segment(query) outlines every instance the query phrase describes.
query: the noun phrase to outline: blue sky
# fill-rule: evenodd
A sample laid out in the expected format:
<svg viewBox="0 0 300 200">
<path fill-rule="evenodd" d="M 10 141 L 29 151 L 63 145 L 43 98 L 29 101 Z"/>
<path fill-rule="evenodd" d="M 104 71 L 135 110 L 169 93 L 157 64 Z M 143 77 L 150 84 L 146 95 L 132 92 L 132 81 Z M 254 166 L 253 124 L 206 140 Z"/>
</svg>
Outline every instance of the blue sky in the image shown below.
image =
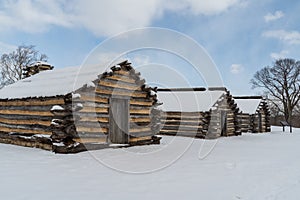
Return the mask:
<svg viewBox="0 0 300 200">
<path fill-rule="evenodd" d="M 300 52 L 300 17 L 299 13 L 300 1 L 294 0 L 283 1 L 277 0 L 212 0 L 208 1 L 200 0 L 151 0 L 147 1 L 133 0 L 104 1 L 100 0 L 54 0 L 50 1 L 34 0 L 2 0 L 0 6 L 0 54 L 10 52 L 17 46 L 22 44 L 35 45 L 37 49 L 49 56 L 49 62 L 56 67 L 62 67 L 80 65 L 89 54 L 92 49 L 104 40 L 118 33 L 132 29 L 152 26 L 172 29 L 188 35 L 202 45 L 212 58 L 219 69 L 225 85 L 235 94 L 254 94 L 258 91 L 252 91 L 249 82 L 255 71 L 267 65 L 272 65 L 275 59 L 287 57 L 299 60 Z M 141 54 L 141 58 L 149 61 L 149 57 Z M 191 79 L 195 78 L 191 74 Z"/>
</svg>

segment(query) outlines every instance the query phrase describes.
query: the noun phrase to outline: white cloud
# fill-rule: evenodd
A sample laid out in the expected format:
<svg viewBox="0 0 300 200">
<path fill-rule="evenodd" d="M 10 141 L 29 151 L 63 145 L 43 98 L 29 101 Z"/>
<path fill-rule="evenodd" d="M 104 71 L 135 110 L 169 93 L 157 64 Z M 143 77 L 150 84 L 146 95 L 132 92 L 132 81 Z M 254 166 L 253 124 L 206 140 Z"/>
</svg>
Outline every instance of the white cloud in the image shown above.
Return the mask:
<svg viewBox="0 0 300 200">
<path fill-rule="evenodd" d="M 273 53 L 270 54 L 271 58 L 277 60 L 278 59 L 285 58 L 288 54 L 289 52 L 287 50 L 283 50 L 278 53 L 273 52 Z"/>
<path fill-rule="evenodd" d="M 211 15 L 218 14 L 227 10 L 231 7 L 235 5 L 243 5 L 244 1 L 238 0 L 212 0 L 208 1 L 204 0 L 174 0 L 170 0 L 166 1 L 163 2 L 166 2 L 162 5 L 167 9 L 175 11 L 185 11 L 190 13 L 190 12 L 196 15 L 202 14 L 205 15 Z"/>
<path fill-rule="evenodd" d="M 238 64 L 232 64 L 230 68 L 230 72 L 234 74 L 239 74 L 243 69 L 242 65 Z"/>
<path fill-rule="evenodd" d="M 276 11 L 274 14 L 270 13 L 269 13 L 266 15 L 264 17 L 265 22 L 268 22 L 277 20 L 283 17 L 284 17 L 284 13 L 281 11 Z"/>
<path fill-rule="evenodd" d="M 16 1 L 10 0 L 3 2 L 2 10 L 0 10 L 0 28 L 2 31 L 8 29 L 19 30 L 31 33 L 35 33 L 42 32 L 46 30 L 53 25 L 59 26 L 68 27 L 72 26 L 70 19 L 71 19 L 71 15 L 66 15 L 64 8 L 66 1 L 62 0 L 47 1 L 37 0 L 18 0 Z"/>
<path fill-rule="evenodd" d="M 84 28 L 99 36 L 105 36 L 118 33 L 130 29 L 139 27 L 150 26 L 152 21 L 160 17 L 167 11 L 182 13 L 190 13 L 196 15 L 202 14 L 207 15 L 218 14 L 227 10 L 231 7 L 242 4 L 242 0 L 212 0 L 208 1 L 204 0 L 151 0 L 147 1 L 135 0 L 102 1 L 96 0 L 75 0 L 71 1 L 65 0 L 53 0 L 49 1 L 37 0 L 6 0 L 0 9 L 0 30 L 3 31 L 7 29 L 18 30 L 33 33 L 42 32 L 46 31 L 53 26 Z"/>
<path fill-rule="evenodd" d="M 134 66 L 137 66 L 146 65 L 150 63 L 150 59 L 149 56 L 141 55 L 137 55 L 133 57 L 131 61 L 133 62 Z"/>
<path fill-rule="evenodd" d="M 298 31 L 294 31 L 276 30 L 270 30 L 272 31 L 267 31 L 263 33 L 264 38 L 265 37 L 278 39 L 289 44 L 300 44 L 300 33 Z"/>
</svg>

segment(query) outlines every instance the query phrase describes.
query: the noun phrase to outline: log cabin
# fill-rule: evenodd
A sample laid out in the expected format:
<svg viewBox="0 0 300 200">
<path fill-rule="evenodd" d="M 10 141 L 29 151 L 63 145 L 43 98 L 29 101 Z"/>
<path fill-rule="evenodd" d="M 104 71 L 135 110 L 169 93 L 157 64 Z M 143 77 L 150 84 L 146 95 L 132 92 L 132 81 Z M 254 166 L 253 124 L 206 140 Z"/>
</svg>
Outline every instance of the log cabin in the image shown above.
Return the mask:
<svg viewBox="0 0 300 200">
<path fill-rule="evenodd" d="M 158 100 L 163 104 L 160 106 L 161 112 L 161 129 L 160 134 L 165 135 L 172 135 L 192 137 L 213 139 L 222 136 L 228 136 L 239 135 L 241 134 L 236 115 L 238 113 L 238 109 L 229 91 L 223 87 L 212 87 L 207 90 L 204 88 L 180 88 L 158 89 Z"/>
<path fill-rule="evenodd" d="M 75 67 L 70 67 L 48 71 L 44 71 L 5 87 L 0 92 L 0 142 L 24 146 L 41 148 L 59 153 L 74 153 L 90 149 L 99 149 L 114 146 L 124 146 L 148 144 L 154 144 L 159 143 L 159 137 L 155 136 L 159 128 L 159 123 L 155 116 L 155 108 L 157 101 L 155 88 L 148 87 L 145 83 L 145 80 L 141 78 L 140 73 L 135 70 L 128 61 L 124 61 L 104 72 L 99 72 L 99 68 L 93 67 L 86 70 Z"/>
<path fill-rule="evenodd" d="M 250 132 L 254 133 L 269 132 L 271 131 L 270 124 L 270 112 L 267 101 L 261 96 L 235 96 L 234 98 L 240 110 L 240 113 L 238 113 L 238 116 L 241 129 L 242 132 Z"/>
</svg>

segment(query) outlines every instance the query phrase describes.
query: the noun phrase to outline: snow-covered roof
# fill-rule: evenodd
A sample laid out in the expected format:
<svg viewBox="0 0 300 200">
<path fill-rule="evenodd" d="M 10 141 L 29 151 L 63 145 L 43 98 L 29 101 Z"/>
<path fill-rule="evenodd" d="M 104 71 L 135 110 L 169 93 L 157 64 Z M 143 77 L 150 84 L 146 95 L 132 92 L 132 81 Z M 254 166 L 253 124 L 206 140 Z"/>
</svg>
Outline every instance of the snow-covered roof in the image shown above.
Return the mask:
<svg viewBox="0 0 300 200">
<path fill-rule="evenodd" d="M 170 111 L 191 112 L 199 112 L 204 111 L 202 112 L 208 111 L 213 107 L 216 102 L 220 99 L 222 95 L 226 93 L 225 91 L 187 91 L 179 92 L 181 91 L 163 92 L 159 91 L 157 94 L 158 100 L 163 103 L 160 107 L 163 111 Z"/>
<path fill-rule="evenodd" d="M 262 100 L 263 99 L 235 99 L 235 103 L 236 102 L 239 109 L 244 113 L 255 114 L 256 110 L 258 109 L 259 105 Z"/>
<path fill-rule="evenodd" d="M 47 62 L 43 61 L 37 61 L 33 63 L 29 66 L 42 65 L 47 65 L 51 66 L 52 65 Z"/>
<path fill-rule="evenodd" d="M 88 69 L 77 67 L 68 67 L 64 68 L 56 69 L 51 70 L 43 71 L 33 76 L 23 79 L 5 87 L 0 90 L 0 98 L 3 99 L 9 98 L 8 99 L 18 98 L 48 96 L 64 95 L 72 92 L 78 89 L 84 85 L 91 82 L 91 81 L 96 80 L 98 75 L 104 73 L 103 68 L 97 67 L 88 67 Z"/>
</svg>

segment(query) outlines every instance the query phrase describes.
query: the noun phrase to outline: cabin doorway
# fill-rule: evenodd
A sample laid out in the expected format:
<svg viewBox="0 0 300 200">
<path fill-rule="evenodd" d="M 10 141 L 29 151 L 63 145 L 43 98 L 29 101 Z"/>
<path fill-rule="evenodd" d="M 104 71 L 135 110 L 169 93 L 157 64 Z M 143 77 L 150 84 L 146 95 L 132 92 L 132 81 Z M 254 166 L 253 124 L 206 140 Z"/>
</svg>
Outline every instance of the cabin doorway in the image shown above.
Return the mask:
<svg viewBox="0 0 300 200">
<path fill-rule="evenodd" d="M 262 129 L 262 115 L 259 111 L 258 116 L 258 132 L 263 132 Z"/>
<path fill-rule="evenodd" d="M 225 111 L 221 111 L 221 136 L 227 136 L 227 112 Z"/>
<path fill-rule="evenodd" d="M 112 143 L 123 144 L 127 144 L 129 141 L 129 99 L 125 98 L 119 98 L 113 97 L 111 98 L 110 98 L 109 119 L 109 141 Z"/>
</svg>

